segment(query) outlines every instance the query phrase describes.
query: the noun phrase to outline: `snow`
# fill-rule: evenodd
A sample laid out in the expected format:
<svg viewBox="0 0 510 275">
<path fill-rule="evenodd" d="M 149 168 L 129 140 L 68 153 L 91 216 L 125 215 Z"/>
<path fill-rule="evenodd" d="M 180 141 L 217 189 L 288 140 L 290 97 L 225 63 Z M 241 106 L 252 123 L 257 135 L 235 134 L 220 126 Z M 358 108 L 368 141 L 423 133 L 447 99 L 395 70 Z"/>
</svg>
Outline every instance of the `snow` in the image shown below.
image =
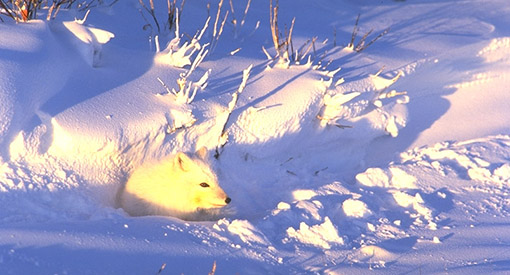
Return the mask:
<svg viewBox="0 0 510 275">
<path fill-rule="evenodd" d="M 347 199 L 342 203 L 342 207 L 345 214 L 350 217 L 358 218 L 362 218 L 366 216 L 368 216 L 372 214 L 370 210 L 366 204 L 362 201 L 354 199 Z"/>
<path fill-rule="evenodd" d="M 17 23 L 2 14 L 0 25 L 0 240 L 0 274 L 158 274 L 208 274 L 216 263 L 216 274 L 281 274 L 452 273 L 457 274 L 508 273 L 510 232 L 507 221 L 510 215 L 510 94 L 510 8 L 505 0 L 425 1 L 280 1 L 278 16 L 280 31 L 296 17 L 292 35 L 294 54 L 277 59 L 268 18 L 268 2 L 241 1 L 218 8 L 218 2 L 185 1 L 177 28 L 157 32 L 150 15 L 143 11 L 138 0 L 126 0 L 109 5 L 105 0 L 88 11 L 75 8 L 60 10 L 55 20 L 45 21 L 47 8 L 38 11 L 40 19 Z M 232 199 L 218 220 L 192 222 L 164 216 L 131 217 L 114 203 L 118 192 L 135 167 L 180 152 L 193 152 L 202 146 L 208 149 L 210 163 L 218 175 L 220 185 Z M 390 31 L 360 53 L 348 46 L 358 13 L 360 17 L 355 44 L 372 29 L 367 42 L 390 27 Z M 166 4 L 156 3 L 156 18 L 165 21 Z M 228 17 L 220 31 L 227 9 Z"/>
<path fill-rule="evenodd" d="M 344 243 L 343 239 L 338 235 L 338 231 L 332 223 L 328 216 L 324 218 L 324 223 L 311 226 L 311 227 L 304 222 L 301 222 L 298 231 L 290 226 L 287 230 L 287 234 L 289 238 L 293 238 L 300 242 L 304 244 L 308 244 L 314 246 L 325 249 L 330 249 L 332 245 L 343 245 Z M 283 241 L 286 242 L 285 238 Z"/>
<path fill-rule="evenodd" d="M 103 30 L 91 27 L 83 26 L 86 18 L 82 20 L 68 21 L 62 22 L 63 26 L 75 37 L 73 42 L 76 48 L 82 56 L 86 62 L 90 65 L 94 67 L 100 66 L 100 64 L 102 53 L 102 45 L 107 43 L 110 39 L 114 38 L 114 34 L 110 32 Z"/>
</svg>

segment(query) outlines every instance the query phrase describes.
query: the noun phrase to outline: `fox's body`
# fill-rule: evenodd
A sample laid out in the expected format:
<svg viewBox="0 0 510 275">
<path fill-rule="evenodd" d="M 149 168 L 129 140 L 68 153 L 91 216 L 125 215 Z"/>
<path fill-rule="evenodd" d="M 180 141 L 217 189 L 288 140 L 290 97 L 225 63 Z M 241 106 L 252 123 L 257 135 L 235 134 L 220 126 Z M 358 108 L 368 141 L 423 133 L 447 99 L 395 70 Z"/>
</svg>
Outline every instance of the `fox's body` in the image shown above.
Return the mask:
<svg viewBox="0 0 510 275">
<path fill-rule="evenodd" d="M 210 219 L 212 214 L 220 208 L 225 206 L 231 201 L 218 184 L 217 177 L 205 161 L 205 149 L 197 152 L 198 158 L 192 158 L 183 153 L 179 153 L 175 156 L 156 163 L 145 164 L 134 170 L 124 187 L 119 191 L 118 198 L 119 206 L 132 216 L 157 215 L 164 215 L 177 217 L 186 220 L 197 220 Z"/>
</svg>

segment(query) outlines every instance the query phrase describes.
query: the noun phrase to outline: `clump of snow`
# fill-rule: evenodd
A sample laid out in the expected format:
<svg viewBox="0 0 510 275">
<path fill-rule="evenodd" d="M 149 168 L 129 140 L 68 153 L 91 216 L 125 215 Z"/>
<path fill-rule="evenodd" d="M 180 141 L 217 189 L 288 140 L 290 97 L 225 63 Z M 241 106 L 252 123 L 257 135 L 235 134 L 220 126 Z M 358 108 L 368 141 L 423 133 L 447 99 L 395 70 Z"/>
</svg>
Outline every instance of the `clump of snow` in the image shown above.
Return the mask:
<svg viewBox="0 0 510 275">
<path fill-rule="evenodd" d="M 298 190 L 294 190 L 292 194 L 294 199 L 298 201 L 307 200 L 311 199 L 312 198 L 317 195 L 316 191 L 312 190 L 302 189 Z"/>
<path fill-rule="evenodd" d="M 506 164 L 503 164 L 499 167 L 495 169 L 493 175 L 497 181 L 502 182 L 506 182 L 506 183 L 510 182 L 510 164 L 508 163 L 504 163 Z"/>
<path fill-rule="evenodd" d="M 369 168 L 364 172 L 357 175 L 356 174 L 356 179 L 358 183 L 365 186 L 369 186 L 388 187 L 390 183 L 389 181 L 389 177 L 388 176 L 384 170 L 380 168 Z"/>
<path fill-rule="evenodd" d="M 237 220 L 229 221 L 225 219 L 221 219 L 212 227 L 219 232 L 227 232 L 233 236 L 237 236 L 242 243 L 251 244 L 267 245 L 270 243 L 267 239 L 263 233 L 262 233 L 247 220 Z"/>
<path fill-rule="evenodd" d="M 298 201 L 295 206 L 297 209 L 301 209 L 308 214 L 311 219 L 317 220 L 321 220 L 322 218 L 321 211 L 324 207 L 323 205 L 320 201 L 316 200 L 301 200 L 303 201 Z"/>
<path fill-rule="evenodd" d="M 288 210 L 290 209 L 290 205 L 289 204 L 284 202 L 280 202 L 279 204 L 278 202 L 277 209 L 280 210 Z"/>
<path fill-rule="evenodd" d="M 403 189 L 407 188 L 409 189 L 416 188 L 416 179 L 414 176 L 410 175 L 403 170 L 397 167 L 391 167 L 386 170 L 379 168 L 369 168 L 364 172 L 356 175 L 356 179 L 358 183 L 365 186 L 389 188 L 390 187 L 399 189 Z"/>
<path fill-rule="evenodd" d="M 287 234 L 289 238 L 293 238 L 297 240 L 302 243 L 311 245 L 326 249 L 330 249 L 332 246 L 339 245 L 343 245 L 344 243 L 343 239 L 338 235 L 338 230 L 332 223 L 329 217 L 325 217 L 323 223 L 311 226 L 303 222 L 301 222 L 297 230 L 291 227 L 287 229 Z"/>
<path fill-rule="evenodd" d="M 405 208 L 412 206 L 415 201 L 415 196 L 413 196 L 405 192 L 401 191 L 395 191 L 391 193 L 396 203 L 401 206 Z"/>
<path fill-rule="evenodd" d="M 345 214 L 350 217 L 357 218 L 363 218 L 368 216 L 372 214 L 372 213 L 366 204 L 362 201 L 354 199 L 346 199 L 342 204 L 342 208 Z"/>
<path fill-rule="evenodd" d="M 428 206 L 420 194 L 421 193 L 416 193 L 415 197 L 414 195 L 413 205 L 414 211 L 415 209 L 417 213 L 423 216 L 426 220 L 430 220 L 433 218 L 432 213 L 433 215 L 433 210 L 429 207 Z"/>
</svg>

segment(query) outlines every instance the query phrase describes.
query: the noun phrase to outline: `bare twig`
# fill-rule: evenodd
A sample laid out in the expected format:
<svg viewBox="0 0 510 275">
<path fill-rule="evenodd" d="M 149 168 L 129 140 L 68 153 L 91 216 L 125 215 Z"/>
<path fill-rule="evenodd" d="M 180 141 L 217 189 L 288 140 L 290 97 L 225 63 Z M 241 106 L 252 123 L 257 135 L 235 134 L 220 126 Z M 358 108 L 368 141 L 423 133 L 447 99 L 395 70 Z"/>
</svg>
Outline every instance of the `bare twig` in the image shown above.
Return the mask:
<svg viewBox="0 0 510 275">
<path fill-rule="evenodd" d="M 295 22 L 295 18 L 292 19 L 291 25 L 289 30 L 285 32 L 285 37 L 282 37 L 282 33 L 281 35 L 278 24 L 278 17 L 279 5 L 278 0 L 275 1 L 275 5 L 273 7 L 273 0 L 270 0 L 270 25 L 272 38 L 276 53 L 275 58 L 279 58 L 284 61 L 289 61 L 289 57 L 293 55 L 294 51 L 292 41 L 292 34 Z"/>
<path fill-rule="evenodd" d="M 168 15 L 166 24 L 168 30 L 172 30 L 173 26 L 175 25 L 177 20 L 180 19 L 180 14 L 182 14 L 183 8 L 184 8 L 185 0 L 182 0 L 180 9 L 177 9 L 177 5 L 176 1 L 178 0 L 173 0 L 173 2 L 170 2 L 170 0 L 167 0 L 167 6 L 168 10 L 167 13 Z M 177 11 L 177 10 L 181 12 L 179 13 Z"/>
<path fill-rule="evenodd" d="M 181 14 L 186 0 L 182 0 L 180 10 L 177 8 L 177 0 L 167 0 L 167 17 L 166 21 L 163 25 L 163 29 L 162 30 L 161 25 L 155 13 L 154 0 L 149 0 L 149 8 L 144 2 L 144 0 L 138 0 L 141 6 L 140 12 L 147 24 L 144 26 L 144 30 L 149 27 L 153 30 L 157 30 L 157 34 L 161 34 L 161 32 L 166 30 L 171 31 L 175 25 L 177 20 L 180 15 L 177 11 L 179 10 Z M 153 23 L 149 23 L 143 14 L 142 10 L 148 13 L 152 18 Z M 114 3 L 117 1 L 119 0 L 115 0 Z M 155 29 L 153 26 L 154 23 Z"/>
<path fill-rule="evenodd" d="M 220 0 L 220 1 L 218 5 L 218 10 L 216 16 L 216 17 L 213 28 L 213 34 L 211 40 L 211 47 L 209 53 L 212 53 L 216 47 L 217 44 L 219 40 L 219 38 L 223 32 L 223 29 L 226 22 L 229 14 L 229 10 L 227 10 L 223 19 L 220 25 L 220 26 L 218 30 L 218 24 L 221 13 L 221 11 L 223 4 L 223 0 Z"/>
<path fill-rule="evenodd" d="M 233 23 L 234 29 L 234 36 L 237 37 L 238 33 L 238 32 L 244 25 L 245 21 L 251 2 L 251 0 L 248 0 L 248 1 L 244 10 L 244 15 L 243 13 L 241 21 L 238 20 L 239 16 L 237 16 L 234 7 L 233 0 L 229 0 L 230 4 L 230 8 L 233 19 L 230 21 Z"/>
<path fill-rule="evenodd" d="M 273 7 L 273 0 L 270 0 L 270 23 L 272 38 L 275 49 L 277 52 L 277 58 L 279 55 L 279 49 L 280 45 L 279 40 L 279 34 L 277 21 L 278 17 L 278 10 L 279 6 L 278 4 L 278 0 L 276 0 L 276 5 L 277 6 Z"/>
<path fill-rule="evenodd" d="M 4 2 L 3 0 L 0 0 L 0 8 L 4 11 L 0 14 L 5 14 L 11 18 L 16 21 L 18 21 L 18 18 L 12 9 L 12 7 L 8 7 Z"/>
<path fill-rule="evenodd" d="M 247 14 L 251 3 L 251 0 L 248 0 L 244 13 L 243 17 L 241 21 L 241 28 L 244 25 L 246 17 Z"/>
<path fill-rule="evenodd" d="M 167 0 L 167 9 L 168 7 L 167 14 L 168 16 L 167 20 L 168 28 L 171 29 L 174 23 L 175 17 L 174 19 L 175 14 L 175 10 L 176 10 L 175 6 L 176 4 L 176 0 L 173 1 L 173 3 L 170 2 L 170 0 Z"/>
<path fill-rule="evenodd" d="M 372 29 L 366 33 L 365 34 L 356 45 L 354 48 L 354 50 L 358 52 L 362 50 L 363 49 L 365 44 L 365 40 L 367 39 L 368 35 L 370 35 L 373 31 L 373 29 Z"/>
<path fill-rule="evenodd" d="M 55 3 L 54 1 L 48 11 L 46 20 L 48 21 L 53 18 L 51 16 L 55 7 Z"/>
<path fill-rule="evenodd" d="M 337 31 L 336 26 L 333 31 L 334 39 L 333 46 L 336 47 L 337 45 L 337 40 L 336 42 L 337 38 L 336 40 L 337 36 Z"/>
<path fill-rule="evenodd" d="M 352 34 L 351 40 L 348 46 L 349 47 L 353 47 L 355 38 L 356 38 L 358 30 L 359 30 L 358 26 L 360 15 L 361 14 L 358 14 L 354 27 Z"/>
<path fill-rule="evenodd" d="M 313 53 L 314 59 L 316 56 L 316 50 L 315 43 L 317 39 L 317 37 L 315 37 L 312 39 L 312 43 Z"/>
<path fill-rule="evenodd" d="M 389 32 L 390 28 L 385 29 L 382 33 L 381 33 L 362 48 L 357 52 L 360 52 L 365 49 L 367 48 L 380 38 Z"/>
<path fill-rule="evenodd" d="M 219 5 L 218 3 L 218 8 L 215 21 L 214 23 L 213 32 L 213 37 L 215 37 L 217 32 L 217 27 L 221 11 L 221 9 L 223 4 L 223 0 L 220 0 Z"/>
<path fill-rule="evenodd" d="M 237 91 L 232 94 L 232 99 L 229 104 L 227 110 L 227 117 L 224 123 L 219 139 L 219 143 L 216 149 L 215 158 L 218 159 L 221 153 L 220 152 L 228 141 L 228 137 L 227 126 L 229 119 L 237 103 L 239 95 L 243 92 L 246 86 L 253 65 L 250 65 L 247 69 L 243 70 L 243 78 L 241 83 Z"/>
<path fill-rule="evenodd" d="M 47 8 L 49 1 L 39 0 L 0 0 L 0 15 L 2 14 L 6 15 L 12 19 L 17 22 L 25 22 L 37 18 L 37 12 L 44 3 Z M 57 14 L 61 7 L 69 9 L 77 0 L 53 0 L 51 5 L 48 10 L 47 20 L 55 18 Z M 91 5 L 95 0 L 84 0 L 77 4 L 79 10 L 84 10 L 79 7 L 82 6 L 87 7 Z"/>
<path fill-rule="evenodd" d="M 162 272 L 166 267 L 166 263 L 163 263 L 158 272 L 157 275 L 161 274 Z"/>
<path fill-rule="evenodd" d="M 143 1 L 144 0 L 139 0 L 140 5 L 152 16 L 153 20 L 156 25 L 158 33 L 162 32 L 161 31 L 159 23 L 156 17 L 154 9 L 154 5 L 153 0 L 149 0 L 150 9 L 147 7 Z"/>
<path fill-rule="evenodd" d="M 294 51 L 292 41 L 292 34 L 294 26 L 295 20 L 295 16 L 292 21 L 291 26 L 289 32 L 287 36 L 286 43 L 286 51 L 292 53 Z M 289 48 L 290 45 L 290 50 Z"/>
<path fill-rule="evenodd" d="M 354 42 L 356 37 L 359 30 L 359 29 L 358 25 L 360 16 L 359 14 L 356 20 L 351 39 L 351 41 L 348 46 L 350 48 L 359 53 L 367 48 L 380 38 L 389 32 L 390 28 L 386 29 L 368 43 L 366 43 L 366 40 L 370 34 L 372 34 L 373 30 L 374 29 L 372 29 L 363 35 L 358 43 L 354 46 Z"/>
<path fill-rule="evenodd" d="M 315 54 L 315 47 L 314 45 L 317 38 L 318 37 L 313 37 L 312 39 L 308 39 L 300 48 L 298 52 L 295 60 L 298 61 L 303 60 L 313 48 L 314 51 L 314 56 Z"/>
<path fill-rule="evenodd" d="M 43 1 L 37 0 L 10 0 L 8 1 L 0 0 L 0 10 L 3 10 L 0 13 L 6 15 L 12 19 L 17 22 L 25 22 L 29 20 L 37 18 L 37 11 L 40 7 Z M 65 2 L 70 0 L 60 0 L 60 2 Z"/>
<path fill-rule="evenodd" d="M 213 51 L 215 49 L 220 37 L 223 32 L 224 26 L 227 20 L 228 14 L 229 16 L 229 11 L 227 10 L 220 26 L 220 28 L 216 36 L 213 36 L 212 46 L 211 47 L 211 51 Z"/>
<path fill-rule="evenodd" d="M 232 18 L 232 22 L 234 26 L 234 30 L 236 29 L 237 25 L 238 22 L 237 22 L 235 10 L 234 9 L 233 0 L 229 0 L 230 7 L 233 19 Z"/>
<path fill-rule="evenodd" d="M 216 271 L 216 261 L 214 261 L 213 263 L 212 270 L 207 274 L 210 275 L 214 275 Z"/>
<path fill-rule="evenodd" d="M 265 48 L 266 47 L 262 46 L 262 50 L 266 56 L 268 60 L 272 60 L 273 58 L 268 52 Z"/>
<path fill-rule="evenodd" d="M 158 76 L 157 79 L 164 88 L 166 89 L 167 93 L 176 95 L 173 90 L 171 90 Z"/>
<path fill-rule="evenodd" d="M 324 121 L 329 125 L 335 126 L 341 129 L 352 128 L 353 128 L 353 126 L 347 125 L 343 125 L 336 122 L 331 122 L 331 121 L 336 118 L 331 118 L 320 116 L 322 115 L 317 115 L 316 118 L 322 121 Z"/>
</svg>

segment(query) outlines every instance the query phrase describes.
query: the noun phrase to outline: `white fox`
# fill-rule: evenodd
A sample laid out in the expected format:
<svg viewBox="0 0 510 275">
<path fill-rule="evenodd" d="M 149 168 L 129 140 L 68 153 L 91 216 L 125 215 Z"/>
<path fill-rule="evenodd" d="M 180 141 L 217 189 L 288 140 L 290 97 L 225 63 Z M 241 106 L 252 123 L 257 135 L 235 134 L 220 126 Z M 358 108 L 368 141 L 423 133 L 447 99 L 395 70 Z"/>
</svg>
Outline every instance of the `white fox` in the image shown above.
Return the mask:
<svg viewBox="0 0 510 275">
<path fill-rule="evenodd" d="M 197 151 L 197 157 L 191 157 L 181 152 L 172 157 L 164 159 L 156 163 L 147 163 L 134 170 L 124 186 L 119 191 L 117 198 L 118 205 L 124 209 L 127 213 L 133 216 L 156 215 L 164 215 L 177 217 L 186 220 L 203 220 L 212 219 L 219 209 L 229 204 L 231 200 L 218 184 L 217 177 L 205 161 L 207 151 L 204 147 Z"/>
</svg>

